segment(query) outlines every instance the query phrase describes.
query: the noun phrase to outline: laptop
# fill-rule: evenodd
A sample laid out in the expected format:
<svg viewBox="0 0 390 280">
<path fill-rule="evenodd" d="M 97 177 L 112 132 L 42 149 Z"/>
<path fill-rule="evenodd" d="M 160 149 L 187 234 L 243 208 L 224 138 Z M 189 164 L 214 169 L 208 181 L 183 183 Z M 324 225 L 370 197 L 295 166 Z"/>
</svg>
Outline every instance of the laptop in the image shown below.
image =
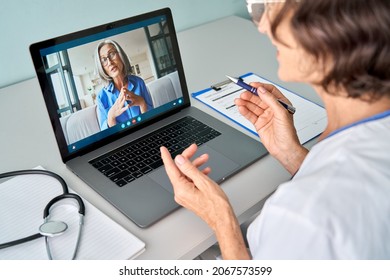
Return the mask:
<svg viewBox="0 0 390 280">
<path fill-rule="evenodd" d="M 99 194 L 140 227 L 150 226 L 180 207 L 174 200 L 172 186 L 166 173 L 160 157 L 159 147 L 165 145 L 174 156 L 181 152 L 192 143 L 197 143 L 199 147 L 197 155 L 207 153 L 211 156 L 208 165 L 212 170 L 210 177 L 216 181 L 221 182 L 265 155 L 267 151 L 259 142 L 203 112 L 191 105 L 172 16 L 169 7 L 32 44 L 30 50 L 36 72 L 62 159 L 66 166 Z M 120 97 L 120 89 L 116 89 L 114 73 L 120 65 L 126 65 L 124 55 L 128 58 L 126 79 L 126 93 Z M 119 115 L 109 113 L 114 105 L 116 109 L 123 109 Z M 104 41 L 111 44 L 101 45 L 100 52 L 96 52 L 97 46 Z M 104 46 L 114 51 L 102 55 Z M 119 103 L 115 103 L 115 94 Z M 114 67 L 105 68 L 108 64 Z"/>
</svg>

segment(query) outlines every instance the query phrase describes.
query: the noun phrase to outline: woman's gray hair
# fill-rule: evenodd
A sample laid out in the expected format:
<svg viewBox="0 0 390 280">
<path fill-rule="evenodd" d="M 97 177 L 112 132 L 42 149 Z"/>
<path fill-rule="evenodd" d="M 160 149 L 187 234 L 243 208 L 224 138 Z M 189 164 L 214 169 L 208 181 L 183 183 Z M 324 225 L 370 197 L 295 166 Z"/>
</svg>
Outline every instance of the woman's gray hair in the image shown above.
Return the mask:
<svg viewBox="0 0 390 280">
<path fill-rule="evenodd" d="M 123 75 L 126 76 L 130 74 L 132 74 L 132 70 L 129 58 L 128 57 L 124 51 L 118 43 L 112 40 L 108 39 L 106 39 L 98 44 L 95 50 L 95 56 L 94 54 L 95 62 L 95 66 L 100 77 L 103 81 L 107 84 L 112 81 L 112 78 L 108 75 L 106 73 L 102 66 L 99 53 L 101 48 L 105 45 L 109 44 L 113 46 L 116 50 L 124 66 L 123 71 Z"/>
</svg>

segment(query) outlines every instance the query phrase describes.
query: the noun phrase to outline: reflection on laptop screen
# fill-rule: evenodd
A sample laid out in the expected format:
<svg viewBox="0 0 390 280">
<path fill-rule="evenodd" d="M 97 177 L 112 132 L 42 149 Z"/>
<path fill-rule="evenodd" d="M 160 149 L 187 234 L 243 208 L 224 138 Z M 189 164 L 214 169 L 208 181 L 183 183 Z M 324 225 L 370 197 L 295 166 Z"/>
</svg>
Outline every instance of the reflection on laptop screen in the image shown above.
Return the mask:
<svg viewBox="0 0 390 280">
<path fill-rule="evenodd" d="M 183 96 L 169 32 L 164 15 L 154 18 L 101 32 L 45 48 L 40 50 L 47 78 L 51 86 L 57 108 L 56 109 L 67 145 L 69 153 L 75 152 L 99 140 L 111 135 L 136 126 L 145 121 L 183 103 Z"/>
</svg>

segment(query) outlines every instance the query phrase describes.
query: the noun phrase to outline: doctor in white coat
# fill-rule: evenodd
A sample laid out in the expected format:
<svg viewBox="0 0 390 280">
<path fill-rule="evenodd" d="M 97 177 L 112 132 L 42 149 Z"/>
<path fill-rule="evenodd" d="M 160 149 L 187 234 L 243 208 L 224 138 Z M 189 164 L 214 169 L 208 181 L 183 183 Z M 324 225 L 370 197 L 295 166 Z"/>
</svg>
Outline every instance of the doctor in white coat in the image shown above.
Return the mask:
<svg viewBox="0 0 390 280">
<path fill-rule="evenodd" d="M 197 214 L 214 230 L 224 259 L 390 259 L 390 39 L 390 2 L 386 0 L 303 0 L 269 1 L 247 0 L 248 8 L 259 31 L 266 34 L 276 48 L 279 65 L 278 76 L 285 81 L 303 82 L 312 86 L 321 98 L 327 111 L 328 123 L 317 144 L 309 151 L 300 145 L 293 123 L 293 117 L 278 103 L 277 98 L 290 103 L 274 86 L 257 83 L 251 85 L 258 88 L 258 96 L 245 91 L 236 102 L 242 115 L 252 122 L 266 148 L 293 176 L 291 180 L 281 185 L 267 201 L 261 213 L 249 227 L 247 236 L 249 247 L 248 252 L 238 223 L 228 199 L 220 187 L 208 177 L 209 167 L 199 171 L 200 166 L 207 162 L 208 155 L 192 158 L 197 148 L 194 144 L 173 160 L 166 148 L 162 147 L 161 151 L 167 173 L 174 187 L 176 201 Z"/>
</svg>

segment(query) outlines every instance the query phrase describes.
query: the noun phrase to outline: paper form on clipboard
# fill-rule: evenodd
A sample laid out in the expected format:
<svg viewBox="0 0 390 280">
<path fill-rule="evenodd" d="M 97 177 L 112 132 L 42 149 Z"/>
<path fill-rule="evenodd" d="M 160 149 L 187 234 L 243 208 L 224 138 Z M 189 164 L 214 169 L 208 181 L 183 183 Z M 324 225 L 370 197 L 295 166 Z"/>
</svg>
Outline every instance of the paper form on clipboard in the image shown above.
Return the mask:
<svg viewBox="0 0 390 280">
<path fill-rule="evenodd" d="M 325 109 L 319 105 L 300 96 L 272 82 L 252 73 L 248 73 L 239 77 L 246 83 L 257 82 L 272 84 L 278 88 L 291 102 L 296 109 L 294 116 L 294 123 L 301 145 L 316 137 L 324 131 L 327 123 L 327 117 Z M 239 97 L 241 93 L 245 91 L 244 89 L 232 82 L 223 82 L 209 88 L 192 94 L 192 96 L 211 108 L 222 114 L 229 119 L 243 127 L 247 130 L 256 135 L 258 134 L 251 122 L 250 122 L 240 114 L 233 100 Z"/>
</svg>

